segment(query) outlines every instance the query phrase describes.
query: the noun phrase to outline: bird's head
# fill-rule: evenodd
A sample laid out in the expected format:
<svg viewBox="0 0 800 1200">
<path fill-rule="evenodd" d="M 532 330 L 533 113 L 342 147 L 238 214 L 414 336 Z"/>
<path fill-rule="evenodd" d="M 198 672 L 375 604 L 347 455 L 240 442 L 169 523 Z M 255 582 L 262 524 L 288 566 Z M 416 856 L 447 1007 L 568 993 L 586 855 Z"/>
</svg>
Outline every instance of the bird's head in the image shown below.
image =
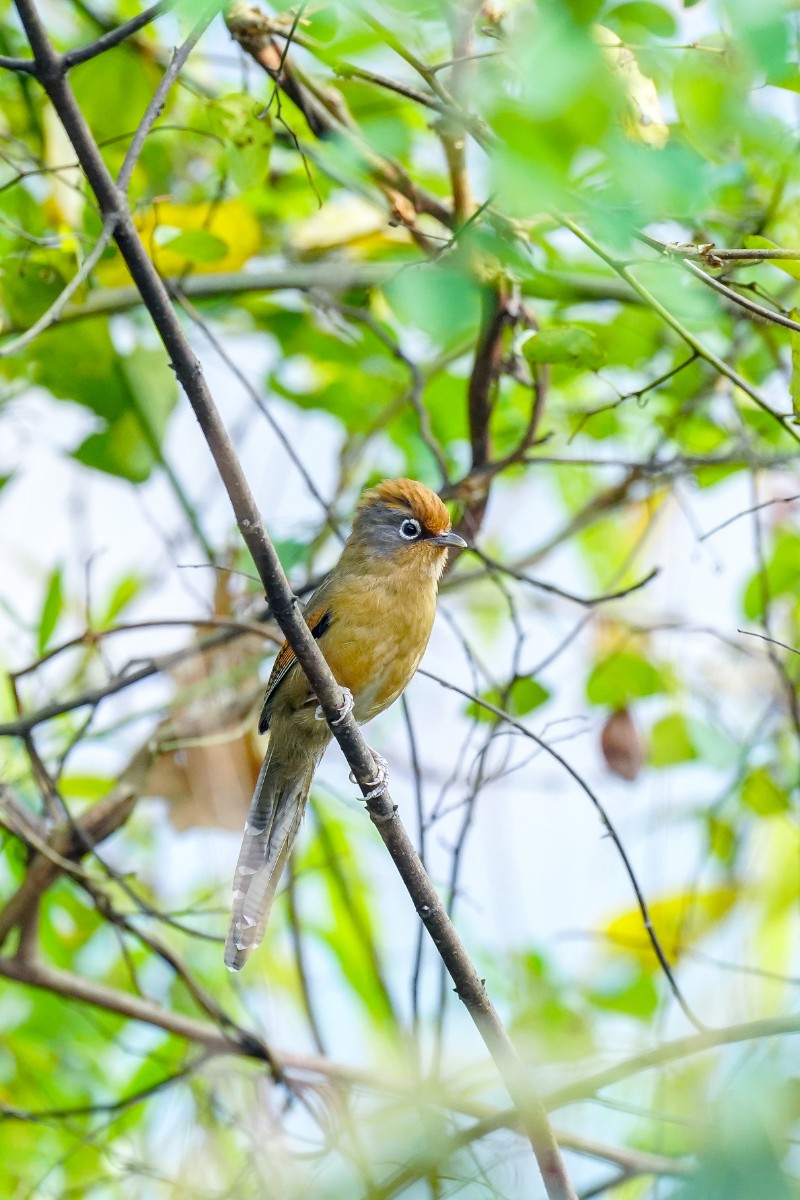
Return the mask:
<svg viewBox="0 0 800 1200">
<path fill-rule="evenodd" d="M 437 494 L 424 485 L 412 480 L 401 478 L 393 480 L 386 480 L 364 493 L 357 507 L 351 540 L 360 553 L 373 557 L 389 566 L 408 567 L 416 566 L 425 574 L 429 573 L 438 579 L 444 568 L 449 547 L 465 547 L 468 543 L 451 529 L 451 519 L 447 509 Z"/>
</svg>

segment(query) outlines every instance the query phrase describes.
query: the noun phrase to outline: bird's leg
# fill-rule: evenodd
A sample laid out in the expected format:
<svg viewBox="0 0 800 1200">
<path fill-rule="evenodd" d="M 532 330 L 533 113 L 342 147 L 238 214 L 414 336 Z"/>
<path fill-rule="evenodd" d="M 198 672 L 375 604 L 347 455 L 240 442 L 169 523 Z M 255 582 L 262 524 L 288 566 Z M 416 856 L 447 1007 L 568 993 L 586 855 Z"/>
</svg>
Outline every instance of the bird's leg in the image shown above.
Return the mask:
<svg viewBox="0 0 800 1200">
<path fill-rule="evenodd" d="M 376 774 L 375 778 L 365 781 L 365 786 L 370 789 L 363 798 L 368 801 L 376 798 L 385 792 L 388 784 L 389 772 L 389 766 L 387 760 L 371 747 L 369 748 L 376 765 Z M 351 770 L 349 777 L 355 785 L 359 782 Z"/>
<path fill-rule="evenodd" d="M 343 703 L 337 718 L 330 722 L 331 726 L 338 726 L 354 708 L 354 699 L 352 693 L 348 688 L 342 687 Z M 325 721 L 327 719 L 321 705 L 317 705 L 315 712 L 315 719 L 319 721 Z"/>
</svg>

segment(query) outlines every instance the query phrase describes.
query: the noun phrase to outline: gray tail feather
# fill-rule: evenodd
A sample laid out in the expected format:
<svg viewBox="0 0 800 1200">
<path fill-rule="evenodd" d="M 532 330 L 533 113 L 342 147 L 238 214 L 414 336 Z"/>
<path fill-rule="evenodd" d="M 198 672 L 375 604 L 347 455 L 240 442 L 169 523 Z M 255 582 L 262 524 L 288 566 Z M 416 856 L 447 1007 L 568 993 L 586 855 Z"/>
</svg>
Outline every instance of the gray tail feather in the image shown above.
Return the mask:
<svg viewBox="0 0 800 1200">
<path fill-rule="evenodd" d="M 263 939 L 272 903 L 301 822 L 314 771 L 314 764 L 309 762 L 305 771 L 292 774 L 284 764 L 274 761 L 270 745 L 260 772 L 245 827 L 244 837 L 234 876 L 232 913 L 224 951 L 224 962 L 231 971 L 239 971 L 253 950 Z"/>
</svg>

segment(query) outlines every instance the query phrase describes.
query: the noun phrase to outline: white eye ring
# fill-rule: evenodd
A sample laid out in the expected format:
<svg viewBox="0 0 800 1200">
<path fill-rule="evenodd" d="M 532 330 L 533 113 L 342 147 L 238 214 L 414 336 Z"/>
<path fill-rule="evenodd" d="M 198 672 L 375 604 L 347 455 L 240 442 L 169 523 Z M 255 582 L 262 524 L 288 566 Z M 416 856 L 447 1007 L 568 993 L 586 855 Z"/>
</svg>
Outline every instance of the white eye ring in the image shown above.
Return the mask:
<svg viewBox="0 0 800 1200">
<path fill-rule="evenodd" d="M 421 532 L 421 525 L 415 518 L 407 518 L 401 524 L 399 530 L 401 537 L 407 540 L 413 540 L 419 536 Z"/>
</svg>

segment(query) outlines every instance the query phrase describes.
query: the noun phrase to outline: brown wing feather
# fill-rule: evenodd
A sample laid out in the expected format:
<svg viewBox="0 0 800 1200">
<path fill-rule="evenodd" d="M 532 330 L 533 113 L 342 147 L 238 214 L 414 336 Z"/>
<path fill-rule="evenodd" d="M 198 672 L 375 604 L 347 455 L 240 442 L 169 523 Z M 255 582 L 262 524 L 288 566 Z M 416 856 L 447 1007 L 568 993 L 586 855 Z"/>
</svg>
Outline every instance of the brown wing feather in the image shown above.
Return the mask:
<svg viewBox="0 0 800 1200">
<path fill-rule="evenodd" d="M 269 716 L 267 708 L 277 689 L 296 661 L 295 653 L 288 642 L 284 641 L 275 659 L 268 681 L 259 724 L 259 733 L 265 733 L 269 724 Z M 313 636 L 317 639 L 323 634 L 330 624 L 331 614 L 327 603 L 315 607 L 312 611 L 304 613 L 304 617 Z"/>
</svg>

